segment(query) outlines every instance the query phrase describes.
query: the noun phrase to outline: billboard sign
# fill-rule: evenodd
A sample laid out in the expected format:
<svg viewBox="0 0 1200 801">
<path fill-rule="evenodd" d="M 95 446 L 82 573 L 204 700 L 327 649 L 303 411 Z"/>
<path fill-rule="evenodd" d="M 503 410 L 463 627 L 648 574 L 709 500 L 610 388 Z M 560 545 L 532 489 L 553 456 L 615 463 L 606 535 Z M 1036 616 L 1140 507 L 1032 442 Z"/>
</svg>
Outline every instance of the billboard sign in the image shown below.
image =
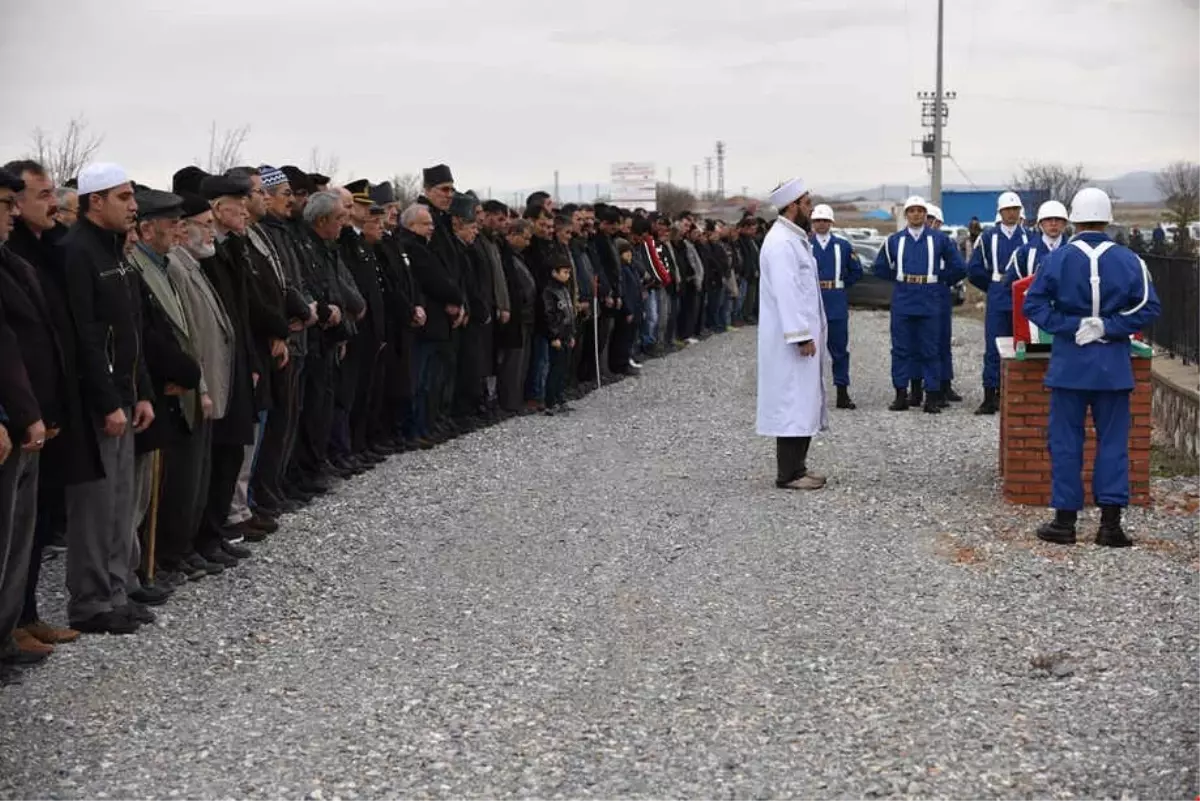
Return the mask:
<svg viewBox="0 0 1200 801">
<path fill-rule="evenodd" d="M 656 168 L 654 162 L 620 162 L 611 164 L 610 171 L 611 195 L 610 204 L 626 209 L 643 208 L 652 212 L 656 207 Z"/>
</svg>

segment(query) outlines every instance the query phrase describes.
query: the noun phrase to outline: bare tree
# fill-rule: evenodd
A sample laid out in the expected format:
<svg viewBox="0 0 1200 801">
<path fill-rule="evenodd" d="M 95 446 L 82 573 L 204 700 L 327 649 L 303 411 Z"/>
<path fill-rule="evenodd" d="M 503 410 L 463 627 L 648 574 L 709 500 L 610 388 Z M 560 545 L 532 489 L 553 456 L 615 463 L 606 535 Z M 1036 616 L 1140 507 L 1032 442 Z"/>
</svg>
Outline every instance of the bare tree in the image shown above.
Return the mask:
<svg viewBox="0 0 1200 801">
<path fill-rule="evenodd" d="M 1087 174 L 1082 164 L 1066 165 L 1055 163 L 1030 162 L 1022 165 L 1012 179 L 1013 188 L 1019 190 L 1047 191 L 1050 198 L 1068 203 L 1080 189 L 1090 182 L 1090 178 Z"/>
<path fill-rule="evenodd" d="M 656 188 L 656 208 L 659 212 L 673 217 L 683 211 L 692 209 L 696 204 L 696 198 L 689 190 L 670 183 L 657 183 Z"/>
<path fill-rule="evenodd" d="M 206 171 L 212 174 L 220 174 L 233 167 L 241 165 L 241 149 L 249 135 L 250 125 L 245 125 L 219 133 L 217 124 L 214 120 L 211 126 Z"/>
<path fill-rule="evenodd" d="M 391 180 L 396 200 L 403 208 L 416 201 L 421 192 L 422 176 L 416 173 L 395 174 Z"/>
<path fill-rule="evenodd" d="M 1178 161 L 1169 165 L 1156 175 L 1155 182 L 1166 209 L 1164 216 L 1168 221 L 1176 223 L 1181 229 L 1200 218 L 1200 164 L 1186 161 Z"/>
<path fill-rule="evenodd" d="M 66 131 L 57 139 L 40 128 L 35 128 L 31 135 L 33 150 L 31 157 L 45 168 L 56 185 L 60 185 L 68 180 L 77 176 L 79 171 L 91 158 L 103 142 L 103 136 L 92 135 L 88 131 L 88 124 L 83 115 L 70 119 Z"/>
<path fill-rule="evenodd" d="M 331 182 L 335 183 L 340 162 L 339 157 L 335 154 L 329 154 L 323 157 L 318 147 L 313 146 L 310 156 L 310 171 L 324 175 L 330 178 Z"/>
</svg>

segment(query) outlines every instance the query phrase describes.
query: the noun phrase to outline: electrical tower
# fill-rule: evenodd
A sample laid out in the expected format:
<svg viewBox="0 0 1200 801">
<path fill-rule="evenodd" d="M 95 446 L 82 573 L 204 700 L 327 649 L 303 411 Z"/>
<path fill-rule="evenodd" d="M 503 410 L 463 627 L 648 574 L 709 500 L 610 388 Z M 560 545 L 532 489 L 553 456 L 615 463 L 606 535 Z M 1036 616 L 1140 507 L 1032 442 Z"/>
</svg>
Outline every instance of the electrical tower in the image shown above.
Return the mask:
<svg viewBox="0 0 1200 801">
<path fill-rule="evenodd" d="M 725 184 L 724 162 L 725 156 L 725 143 L 722 141 L 716 141 L 716 147 L 717 171 L 718 175 L 717 198 L 722 200 L 725 194 L 724 190 Z"/>
<path fill-rule="evenodd" d="M 705 158 L 705 165 L 707 178 L 706 187 L 706 193 L 711 199 L 712 189 L 712 174 L 713 158 L 710 156 Z"/>
</svg>

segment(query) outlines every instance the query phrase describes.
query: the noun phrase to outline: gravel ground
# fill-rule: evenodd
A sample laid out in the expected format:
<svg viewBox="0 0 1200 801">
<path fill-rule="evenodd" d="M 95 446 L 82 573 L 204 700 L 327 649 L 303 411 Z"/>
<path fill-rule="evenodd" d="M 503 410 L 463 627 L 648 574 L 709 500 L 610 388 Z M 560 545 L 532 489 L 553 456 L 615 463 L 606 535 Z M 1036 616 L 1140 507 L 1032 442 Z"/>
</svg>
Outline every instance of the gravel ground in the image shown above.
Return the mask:
<svg viewBox="0 0 1200 801">
<path fill-rule="evenodd" d="M 1196 797 L 1198 694 L 1196 518 L 1182 505 L 1129 514 L 1129 528 L 1144 546 L 1125 551 L 1042 546 L 1028 533 L 1045 512 L 1004 506 L 994 476 L 997 420 L 971 416 L 979 390 L 948 415 L 890 414 L 886 315 L 863 312 L 853 324 L 856 412 L 832 412 L 833 431 L 813 446 L 812 465 L 831 477 L 823 493 L 797 494 L 773 489 L 773 444 L 753 435 L 755 331 L 744 329 L 647 365 L 644 375 L 588 397 L 571 417 L 517 419 L 426 453 L 401 455 L 296 516 L 237 571 L 188 586 L 136 637 L 85 637 L 3 692 L 0 708 L 0 797 L 765 797 Z M 964 319 L 956 348 L 964 390 L 977 385 L 981 327 Z M 45 578 L 48 612 L 61 621 L 61 568 L 51 562 Z M 1190 480 L 1157 483 L 1163 497 L 1196 492 Z"/>
</svg>

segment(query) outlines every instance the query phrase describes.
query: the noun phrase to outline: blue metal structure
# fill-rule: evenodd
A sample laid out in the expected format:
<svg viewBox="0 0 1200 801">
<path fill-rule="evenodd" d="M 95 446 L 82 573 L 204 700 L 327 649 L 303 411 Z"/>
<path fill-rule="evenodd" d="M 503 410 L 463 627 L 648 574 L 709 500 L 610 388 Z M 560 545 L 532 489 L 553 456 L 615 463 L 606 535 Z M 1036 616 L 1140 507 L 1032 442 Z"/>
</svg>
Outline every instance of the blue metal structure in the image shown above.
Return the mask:
<svg viewBox="0 0 1200 801">
<path fill-rule="evenodd" d="M 996 205 L 999 195 L 1005 190 L 969 190 L 963 191 L 947 190 L 942 193 L 942 209 L 945 224 L 963 226 L 967 225 L 973 217 L 977 217 L 980 223 L 985 227 L 992 224 L 996 215 Z M 1017 192 L 1023 203 L 1028 225 L 1033 225 L 1038 206 L 1050 198 L 1047 190 L 1022 190 Z"/>
</svg>

